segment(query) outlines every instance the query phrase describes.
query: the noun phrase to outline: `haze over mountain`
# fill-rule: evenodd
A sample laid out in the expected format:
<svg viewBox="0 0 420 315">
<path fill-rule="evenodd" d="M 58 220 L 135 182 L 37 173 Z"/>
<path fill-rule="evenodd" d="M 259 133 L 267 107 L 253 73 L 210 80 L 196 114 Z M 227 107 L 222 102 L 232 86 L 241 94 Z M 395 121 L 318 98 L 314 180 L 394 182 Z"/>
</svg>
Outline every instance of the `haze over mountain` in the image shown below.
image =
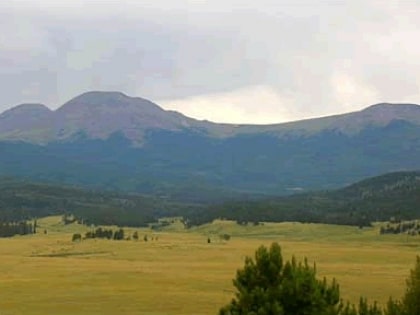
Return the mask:
<svg viewBox="0 0 420 315">
<path fill-rule="evenodd" d="M 135 191 L 181 195 L 187 194 L 192 198 L 214 192 L 231 191 L 257 193 L 282 194 L 301 189 L 318 189 L 340 186 L 370 176 L 392 171 L 420 169 L 420 106 L 412 104 L 377 104 L 360 111 L 346 114 L 287 123 L 267 125 L 247 125 L 219 124 L 193 119 L 173 111 L 166 111 L 150 101 L 140 98 L 132 98 L 118 92 L 89 92 L 74 98 L 53 112 L 40 104 L 23 104 L 0 114 L 0 174 L 27 176 L 31 178 Z"/>
</svg>

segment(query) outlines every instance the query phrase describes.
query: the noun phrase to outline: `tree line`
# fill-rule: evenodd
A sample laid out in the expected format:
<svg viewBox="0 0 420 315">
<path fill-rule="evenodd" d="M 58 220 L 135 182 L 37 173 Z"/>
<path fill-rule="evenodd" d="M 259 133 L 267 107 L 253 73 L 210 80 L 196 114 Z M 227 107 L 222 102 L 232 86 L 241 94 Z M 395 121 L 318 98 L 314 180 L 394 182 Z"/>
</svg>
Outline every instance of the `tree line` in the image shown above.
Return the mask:
<svg viewBox="0 0 420 315">
<path fill-rule="evenodd" d="M 405 234 L 414 236 L 416 235 L 420 235 L 420 223 L 416 220 L 412 220 L 410 221 L 388 222 L 384 227 L 384 225 L 380 227 L 380 234 Z"/>
<path fill-rule="evenodd" d="M 255 258 L 247 257 L 243 268 L 238 270 L 233 283 L 236 289 L 235 296 L 230 303 L 220 309 L 219 315 L 416 315 L 420 314 L 420 257 L 417 257 L 414 269 L 410 271 L 410 275 L 406 282 L 406 290 L 401 300 L 389 299 L 386 307 L 381 307 L 375 302 L 370 304 L 367 299 L 362 297 L 357 305 L 346 302 L 341 298 L 339 285 L 334 278 L 330 283 L 326 278 L 320 279 L 316 277 L 316 268 L 309 265 L 308 261 L 298 262 L 294 257 L 289 261 L 284 262 L 279 244 L 273 243 L 269 249 L 262 245 L 256 252 Z"/>
<path fill-rule="evenodd" d="M 116 230 L 108 229 L 106 229 L 99 227 L 94 230 L 95 231 L 90 231 L 86 232 L 83 238 L 84 239 L 93 239 L 100 238 L 98 239 L 119 240 L 124 240 L 131 239 L 131 236 L 127 236 L 127 235 L 122 227 Z M 72 237 L 72 241 L 81 241 L 83 236 L 79 233 L 75 233 Z M 137 231 L 135 231 L 132 236 L 133 240 L 138 240 L 139 236 Z"/>
<path fill-rule="evenodd" d="M 233 220 L 241 223 L 276 222 L 293 221 L 307 223 L 319 223 L 368 226 L 375 221 L 385 221 L 392 217 L 402 220 L 412 220 L 420 216 L 420 172 L 400 172 L 372 178 L 338 190 L 306 193 L 280 197 L 254 198 L 243 197 L 236 199 L 221 198 L 220 203 L 211 205 L 203 203 L 186 203 L 175 201 L 165 196 L 161 197 L 93 190 L 57 185 L 33 183 L 15 179 L 0 179 L 0 219 L 7 222 L 28 220 L 39 217 L 69 213 L 74 215 L 73 219 L 65 219 L 70 223 L 74 218 L 85 224 L 129 226 L 148 226 L 163 217 L 173 217 L 182 216 L 186 227 L 204 224 L 219 218 Z M 162 225 L 153 226 L 159 229 Z"/>
<path fill-rule="evenodd" d="M 33 224 L 25 221 L 21 221 L 19 222 L 0 222 L 0 237 L 11 237 L 17 235 L 22 235 L 35 234 L 36 232 L 36 220 Z"/>
</svg>

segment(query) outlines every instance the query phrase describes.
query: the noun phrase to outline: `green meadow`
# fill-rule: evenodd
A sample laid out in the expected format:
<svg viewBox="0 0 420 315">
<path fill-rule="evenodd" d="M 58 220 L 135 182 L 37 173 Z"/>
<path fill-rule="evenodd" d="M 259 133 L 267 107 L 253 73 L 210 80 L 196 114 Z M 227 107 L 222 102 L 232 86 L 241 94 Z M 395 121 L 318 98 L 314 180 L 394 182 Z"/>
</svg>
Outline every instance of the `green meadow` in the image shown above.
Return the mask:
<svg viewBox="0 0 420 315">
<path fill-rule="evenodd" d="M 139 240 L 120 241 L 93 239 L 71 242 L 73 233 L 85 233 L 89 228 L 77 224 L 63 225 L 60 217 L 50 217 L 38 221 L 38 234 L 0 239 L 0 315 L 24 314 L 91 315 L 97 314 L 196 315 L 217 314 L 220 307 L 229 302 L 234 293 L 232 282 L 237 269 L 243 266 L 244 258 L 253 254 L 259 245 L 269 245 L 275 241 L 282 245 L 283 256 L 287 259 L 294 255 L 300 260 L 307 257 L 310 263 L 315 261 L 319 277 L 336 278 L 339 283 L 343 298 L 355 302 L 363 295 L 382 304 L 391 296 L 398 298 L 404 293 L 405 280 L 414 264 L 416 255 L 420 254 L 420 236 L 379 235 L 379 227 L 360 229 L 356 227 L 315 224 L 285 223 L 266 223 L 256 226 L 240 226 L 230 221 L 216 221 L 210 224 L 186 230 L 176 223 L 160 231 L 126 228 L 128 234 L 139 232 Z M 220 238 L 221 234 L 228 234 L 232 237 L 227 241 Z M 148 235 L 148 242 L 144 241 L 143 236 Z"/>
</svg>

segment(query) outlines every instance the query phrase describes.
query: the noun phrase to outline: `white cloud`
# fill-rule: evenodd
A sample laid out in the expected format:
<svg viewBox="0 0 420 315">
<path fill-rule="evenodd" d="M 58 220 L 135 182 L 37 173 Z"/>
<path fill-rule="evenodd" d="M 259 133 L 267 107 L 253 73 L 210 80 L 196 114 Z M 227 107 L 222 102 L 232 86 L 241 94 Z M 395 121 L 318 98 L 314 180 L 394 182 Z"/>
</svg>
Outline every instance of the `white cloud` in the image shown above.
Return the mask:
<svg viewBox="0 0 420 315">
<path fill-rule="evenodd" d="M 331 112 L 327 114 L 342 113 L 361 109 L 369 105 L 381 102 L 380 101 L 380 96 L 377 90 L 368 83 L 357 77 L 357 70 L 355 71 L 351 60 L 340 60 L 337 64 L 330 80 L 332 96 L 331 94 L 333 104 L 336 106 L 336 112 Z"/>
<path fill-rule="evenodd" d="M 237 0 L 141 0 L 38 0 L 5 0 L 0 2 L 0 83 L 3 87 L 0 108 L 26 101 L 44 102 L 55 107 L 86 90 L 119 90 L 130 95 L 145 97 L 194 117 L 217 121 L 267 123 L 320 116 L 356 110 L 378 102 L 420 102 L 420 61 L 418 57 L 420 50 L 420 21 L 417 16 L 420 4 L 414 1 L 345 0 L 341 1 Z"/>
<path fill-rule="evenodd" d="M 229 92 L 201 95 L 175 100 L 166 100 L 158 101 L 157 103 L 167 109 L 179 111 L 188 116 L 198 119 L 205 119 L 216 122 L 237 123 L 252 123 L 263 124 L 284 122 L 296 118 L 295 112 L 293 114 L 294 100 L 290 95 L 282 95 L 272 88 L 268 86 L 251 86 L 239 89 Z"/>
</svg>

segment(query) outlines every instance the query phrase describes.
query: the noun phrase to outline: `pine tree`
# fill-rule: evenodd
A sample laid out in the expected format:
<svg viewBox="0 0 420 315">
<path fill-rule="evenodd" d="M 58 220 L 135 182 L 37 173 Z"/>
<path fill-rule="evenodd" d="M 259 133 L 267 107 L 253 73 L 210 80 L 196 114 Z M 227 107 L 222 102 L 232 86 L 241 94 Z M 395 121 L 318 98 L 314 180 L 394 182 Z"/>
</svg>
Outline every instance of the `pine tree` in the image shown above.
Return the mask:
<svg viewBox="0 0 420 315">
<path fill-rule="evenodd" d="M 408 315 L 420 315 L 420 256 L 417 256 L 416 261 L 415 267 L 410 272 L 410 277 L 407 279 L 406 284 L 407 286 L 405 294 L 402 301 L 405 313 Z"/>
<path fill-rule="evenodd" d="M 310 267 L 307 261 L 297 263 L 295 258 L 283 264 L 280 245 L 273 243 L 269 249 L 262 246 L 255 252 L 255 260 L 247 256 L 244 268 L 237 271 L 236 279 L 232 282 L 237 290 L 236 296 L 231 303 L 220 310 L 220 315 L 240 315 L 244 314 L 261 315 L 337 315 L 339 310 L 339 285 L 334 281 L 329 285 L 326 280 L 317 280 L 315 267 Z"/>
</svg>

